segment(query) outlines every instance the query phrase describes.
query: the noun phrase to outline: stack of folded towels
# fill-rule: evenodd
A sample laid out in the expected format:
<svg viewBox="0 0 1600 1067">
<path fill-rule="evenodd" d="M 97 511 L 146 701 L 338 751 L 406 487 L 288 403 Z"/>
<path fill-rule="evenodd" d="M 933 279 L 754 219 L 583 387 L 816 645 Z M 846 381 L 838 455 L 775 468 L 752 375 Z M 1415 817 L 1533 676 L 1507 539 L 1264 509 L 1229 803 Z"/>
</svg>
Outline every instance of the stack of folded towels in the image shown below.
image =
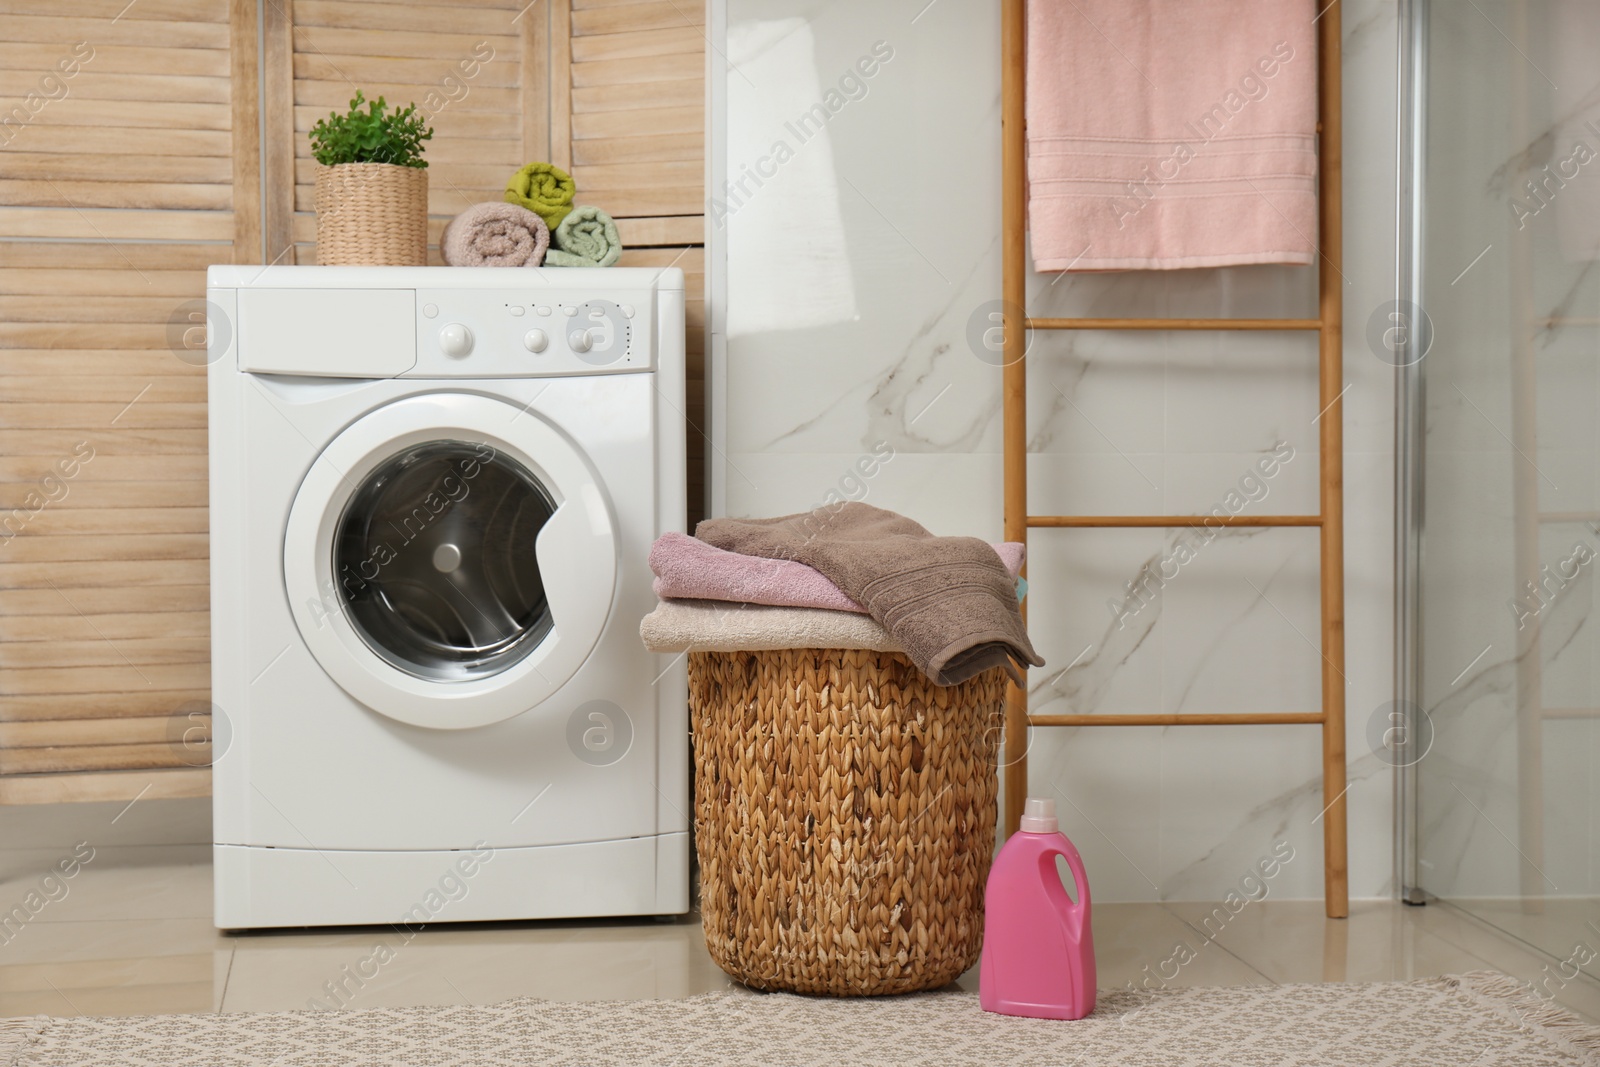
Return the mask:
<svg viewBox="0 0 1600 1067">
<path fill-rule="evenodd" d="M 937 685 L 953 685 L 998 666 L 1020 681 L 1020 667 L 1044 665 L 1028 639 L 1018 606 L 1018 574 L 1024 561 L 1022 544 L 992 544 L 970 537 L 936 537 L 911 519 L 870 505 L 850 502 L 774 519 L 714 519 L 700 523 L 694 537 L 669 532 L 652 546 L 650 562 L 661 603 L 641 623 L 641 637 L 652 652 L 745 651 L 795 648 L 856 649 L 903 653 Z"/>
<path fill-rule="evenodd" d="M 618 261 L 623 250 L 613 218 L 598 207 L 575 205 L 576 184 L 567 172 L 549 163 L 532 162 L 519 169 L 508 182 L 503 201 L 474 204 L 453 219 L 446 227 L 440 241 L 441 255 L 448 266 L 562 267 L 609 267 Z"/>
</svg>

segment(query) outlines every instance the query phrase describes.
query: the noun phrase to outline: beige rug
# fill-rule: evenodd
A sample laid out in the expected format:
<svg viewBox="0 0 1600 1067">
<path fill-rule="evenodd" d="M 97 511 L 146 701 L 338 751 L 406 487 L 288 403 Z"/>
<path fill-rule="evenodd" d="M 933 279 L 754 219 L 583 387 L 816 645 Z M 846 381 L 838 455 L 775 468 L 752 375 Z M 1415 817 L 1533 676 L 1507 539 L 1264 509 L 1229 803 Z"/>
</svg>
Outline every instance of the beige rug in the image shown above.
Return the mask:
<svg viewBox="0 0 1600 1067">
<path fill-rule="evenodd" d="M 975 994 L 954 992 L 868 1000 L 837 1000 L 729 991 L 676 1000 L 605 1003 L 559 1003 L 524 999 L 491 1006 L 326 1012 L 0 1020 L 0 1067 L 273 1065 L 277 1067 L 467 1067 L 545 1064 L 604 1065 L 954 1065 L 965 1064 L 1204 1067 L 1569 1067 L 1600 1064 L 1600 1030 L 1552 1008 L 1515 980 L 1489 972 L 1399 984 L 1313 985 L 1182 990 L 1152 994 L 1106 992 L 1093 1016 L 1079 1023 L 1016 1019 L 981 1012 Z"/>
</svg>

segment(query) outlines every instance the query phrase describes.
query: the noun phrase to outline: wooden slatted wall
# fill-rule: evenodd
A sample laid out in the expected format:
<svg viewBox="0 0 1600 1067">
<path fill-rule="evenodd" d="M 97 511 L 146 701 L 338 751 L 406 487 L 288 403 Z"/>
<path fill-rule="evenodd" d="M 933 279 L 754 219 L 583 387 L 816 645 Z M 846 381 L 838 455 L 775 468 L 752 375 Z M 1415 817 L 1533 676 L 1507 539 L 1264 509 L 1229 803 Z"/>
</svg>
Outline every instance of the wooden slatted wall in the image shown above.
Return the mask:
<svg viewBox="0 0 1600 1067">
<path fill-rule="evenodd" d="M 383 96 L 393 106 L 415 103 L 428 117 L 436 132 L 425 148 L 428 161 L 431 262 L 437 263 L 437 239 L 449 217 L 476 202 L 501 199 L 507 178 L 523 163 L 546 150 L 543 122 L 524 124 L 524 113 L 545 114 L 547 95 L 541 63 L 530 63 L 532 77 L 523 78 L 524 57 L 547 49 L 536 8 L 523 13 L 524 0 L 474 0 L 453 5 L 368 2 L 364 0 L 296 0 L 290 8 L 293 24 L 270 27 L 292 41 L 290 71 L 268 71 L 291 76 L 293 84 L 268 86 L 268 114 L 291 99 L 294 146 L 293 231 L 298 263 L 315 263 L 315 219 L 313 208 L 315 169 L 307 134 L 313 124 L 334 109 L 343 111 L 359 86 L 369 98 Z"/>
<path fill-rule="evenodd" d="M 551 4 L 552 68 L 552 160 L 572 171 L 581 202 L 596 203 L 617 218 L 625 249 L 622 265 L 659 266 L 675 264 L 684 270 L 688 289 L 688 470 L 691 530 L 704 498 L 704 277 L 704 73 L 706 44 L 704 5 L 674 0 L 540 0 Z"/>
<path fill-rule="evenodd" d="M 628 265 L 682 266 L 689 280 L 691 521 L 703 492 L 703 8 L 680 0 L 266 0 L 226 0 L 75 0 L 65 18 L 58 0 L 0 0 L 0 753 L 0 803 L 204 795 L 210 783 L 193 740 L 209 706 L 205 395 L 202 361 L 190 350 L 210 262 L 316 262 L 309 125 L 362 90 L 428 109 L 438 133 L 428 146 L 432 244 L 450 216 L 472 202 L 498 199 L 508 174 L 527 159 L 548 159 L 573 170 L 581 202 L 599 204 L 618 218 Z"/>
<path fill-rule="evenodd" d="M 68 9 L 53 0 L 0 1 L 0 490 L 0 802 L 203 795 L 209 783 L 191 728 L 204 725 L 208 703 L 206 415 L 203 359 L 183 347 L 204 293 L 204 269 L 210 262 L 249 261 L 259 252 L 255 93 L 255 4 L 221 0 L 76 0 Z"/>
</svg>

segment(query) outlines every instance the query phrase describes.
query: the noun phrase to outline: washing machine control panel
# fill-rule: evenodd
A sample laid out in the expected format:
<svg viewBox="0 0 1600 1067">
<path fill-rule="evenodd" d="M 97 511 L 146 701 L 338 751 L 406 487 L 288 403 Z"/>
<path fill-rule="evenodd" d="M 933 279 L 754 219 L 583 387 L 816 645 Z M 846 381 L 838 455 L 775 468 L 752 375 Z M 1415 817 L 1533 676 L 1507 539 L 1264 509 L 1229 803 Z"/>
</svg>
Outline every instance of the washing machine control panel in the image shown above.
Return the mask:
<svg viewBox="0 0 1600 1067">
<path fill-rule="evenodd" d="M 544 289 L 496 290 L 416 290 L 417 363 L 400 377 L 444 378 L 457 377 L 506 378 L 522 376 L 581 375 L 648 371 L 654 368 L 654 292 L 648 289 L 593 292 Z"/>
</svg>

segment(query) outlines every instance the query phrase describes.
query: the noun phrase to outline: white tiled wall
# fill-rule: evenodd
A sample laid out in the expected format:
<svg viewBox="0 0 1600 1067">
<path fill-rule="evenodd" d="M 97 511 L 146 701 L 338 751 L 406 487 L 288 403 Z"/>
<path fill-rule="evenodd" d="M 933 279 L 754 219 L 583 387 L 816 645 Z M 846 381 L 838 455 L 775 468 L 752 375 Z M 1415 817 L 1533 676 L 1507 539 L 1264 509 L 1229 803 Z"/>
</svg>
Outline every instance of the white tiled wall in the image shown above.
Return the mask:
<svg viewBox="0 0 1600 1067">
<path fill-rule="evenodd" d="M 865 487 L 865 500 L 909 514 L 937 533 L 1001 536 L 1000 370 L 980 356 L 988 306 L 999 298 L 999 14 L 996 0 L 886 0 L 863 6 L 812 0 L 729 0 L 726 86 L 729 175 L 759 169 L 713 232 L 727 252 L 725 501 L 731 515 L 780 514 L 816 505 L 879 440 L 896 454 Z M 1280 441 L 1296 450 L 1258 506 L 1274 512 L 1316 511 L 1315 339 L 1294 335 L 1042 334 L 1030 353 L 1031 509 L 1037 513 L 1179 512 L 1208 509 Z M 1166 531 L 1034 531 L 1031 552 L 1031 628 L 1048 666 L 1030 675 L 1036 712 L 1316 710 L 1319 702 L 1316 533 L 1310 529 L 1225 534 L 1169 584 L 1162 599 L 1117 626 L 1105 602 L 1173 541 Z M 1285 898 L 1321 896 L 1320 757 L 1315 727 L 1037 730 L 1029 757 L 1033 793 L 1056 796 L 1101 900 L 1218 899 L 1280 839 L 1297 851 L 1272 888 Z M 1391 698 L 1392 369 L 1366 349 L 1366 319 L 1393 294 L 1396 9 L 1393 0 L 1345 2 L 1347 593 L 1351 894 L 1387 896 L 1392 874 L 1391 772 L 1366 743 L 1367 719 Z M 1033 314 L 1315 316 L 1315 279 L 1310 269 L 1264 268 L 1034 278 L 1029 295 Z M 849 90 L 821 133 L 801 141 L 787 124 L 876 47 L 893 55 Z"/>
</svg>

